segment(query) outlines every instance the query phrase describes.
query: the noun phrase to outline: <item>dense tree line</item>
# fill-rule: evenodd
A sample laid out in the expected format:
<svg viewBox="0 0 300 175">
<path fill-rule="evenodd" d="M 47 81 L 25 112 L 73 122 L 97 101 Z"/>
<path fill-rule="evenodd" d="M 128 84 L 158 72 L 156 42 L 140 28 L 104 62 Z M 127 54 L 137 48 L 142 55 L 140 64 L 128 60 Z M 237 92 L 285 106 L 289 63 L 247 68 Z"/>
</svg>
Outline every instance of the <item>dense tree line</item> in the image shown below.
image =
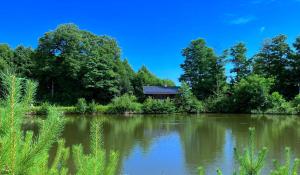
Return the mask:
<svg viewBox="0 0 300 175">
<path fill-rule="evenodd" d="M 89 101 L 95 100 L 99 103 L 106 104 L 114 98 L 127 94 L 136 96 L 137 100 L 142 103 L 145 99 L 142 86 L 147 85 L 161 85 L 175 86 L 172 81 L 158 78 L 143 65 L 137 72 L 132 69 L 127 59 L 121 59 L 120 49 L 115 39 L 108 36 L 101 36 L 79 29 L 75 24 L 62 24 L 52 31 L 47 32 L 40 38 L 36 48 L 25 47 L 21 45 L 13 49 L 8 44 L 0 44 L 0 71 L 13 70 L 19 76 L 39 81 L 38 92 L 39 102 L 47 101 L 60 104 L 75 104 L 78 98 L 83 98 Z M 185 104 L 177 108 L 186 111 L 198 111 L 204 107 L 206 112 L 249 112 L 253 110 L 260 110 L 264 111 L 273 108 L 286 110 L 289 101 L 293 101 L 299 93 L 300 87 L 300 36 L 290 46 L 287 42 L 287 36 L 279 35 L 265 41 L 260 50 L 251 57 L 248 57 L 246 44 L 238 43 L 225 51 L 220 55 L 216 54 L 213 48 L 208 47 L 204 39 L 198 39 L 191 42 L 187 47 L 183 49 L 182 54 L 185 59 L 181 66 L 183 73 L 179 78 L 183 85 L 181 92 L 188 92 L 179 96 L 173 101 L 177 104 Z M 232 64 L 231 75 L 225 75 L 225 68 L 228 63 Z M 177 99 L 187 99 L 186 103 Z"/>
<path fill-rule="evenodd" d="M 273 108 L 276 100 L 282 102 L 278 108 L 288 108 L 286 100 L 293 100 L 299 93 L 300 87 L 300 37 L 298 37 L 291 47 L 287 42 L 287 36 L 283 35 L 279 35 L 271 39 L 266 40 L 259 51 L 251 58 L 247 58 L 247 49 L 244 43 L 238 43 L 232 47 L 224 51 L 224 54 L 218 56 L 213 49 L 208 47 L 203 39 L 198 39 L 191 42 L 187 48 L 183 49 L 182 55 L 186 58 L 181 66 L 184 72 L 179 79 L 187 84 L 191 87 L 192 91 L 198 99 L 206 102 L 208 111 L 215 112 L 250 112 L 253 110 L 259 110 L 264 111 L 268 109 Z M 227 63 L 231 63 L 233 67 L 230 71 L 232 75 L 226 78 L 224 70 Z"/>
<path fill-rule="evenodd" d="M 37 48 L 33 49 L 22 46 L 13 49 L 6 44 L 0 44 L 0 67 L 1 71 L 12 70 L 20 76 L 37 80 L 39 82 L 38 95 L 40 101 L 49 101 L 54 103 L 67 104 L 74 104 L 78 98 L 84 98 L 88 100 L 94 99 L 101 103 L 107 103 L 114 97 L 127 93 L 136 95 L 140 99 L 144 99 L 142 92 L 142 85 L 174 85 L 173 81 L 160 79 L 153 74 L 144 66 L 136 72 L 131 67 L 127 60 L 122 59 L 120 55 L 120 49 L 117 43 L 113 38 L 106 36 L 99 36 L 87 31 L 81 30 L 74 24 L 65 24 L 58 26 L 55 30 L 47 32 L 40 38 Z"/>
</svg>

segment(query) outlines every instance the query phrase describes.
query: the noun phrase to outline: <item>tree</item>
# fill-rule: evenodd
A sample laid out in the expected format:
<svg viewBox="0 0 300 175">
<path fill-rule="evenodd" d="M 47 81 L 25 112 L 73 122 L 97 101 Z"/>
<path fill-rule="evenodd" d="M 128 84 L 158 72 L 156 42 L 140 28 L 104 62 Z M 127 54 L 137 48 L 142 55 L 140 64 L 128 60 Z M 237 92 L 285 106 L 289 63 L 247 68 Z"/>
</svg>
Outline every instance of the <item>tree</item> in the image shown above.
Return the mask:
<svg viewBox="0 0 300 175">
<path fill-rule="evenodd" d="M 24 77 L 32 77 L 34 72 L 33 71 L 35 63 L 34 62 L 33 58 L 34 50 L 33 52 L 32 48 L 27 48 L 21 45 L 22 46 L 19 46 L 14 50 L 13 55 L 11 62 L 12 62 L 12 66 L 16 72 L 17 73 L 21 76 Z"/>
<path fill-rule="evenodd" d="M 298 37 L 293 45 L 296 51 L 293 56 L 291 62 L 291 68 L 292 68 L 291 72 L 293 79 L 292 77 L 294 88 L 295 86 L 295 94 L 300 94 L 300 37 Z"/>
<path fill-rule="evenodd" d="M 133 83 L 135 75 L 135 73 L 133 69 L 131 68 L 130 64 L 129 64 L 127 59 L 123 60 L 125 61 L 118 60 L 116 64 L 116 71 L 117 71 L 119 75 L 118 79 L 119 77 L 118 83 L 119 81 L 119 86 L 120 92 L 122 95 L 126 93 L 133 94 Z"/>
<path fill-rule="evenodd" d="M 276 91 L 285 96 L 289 98 L 293 96 L 294 92 L 291 92 L 292 88 L 291 78 L 289 68 L 290 67 L 289 62 L 290 57 L 292 52 L 289 46 L 286 42 L 287 37 L 284 35 L 280 35 L 276 37 L 266 41 L 263 46 L 259 53 L 255 55 L 254 60 L 255 61 L 254 66 L 254 73 L 261 75 L 267 78 L 274 78 L 275 80 L 274 86 L 272 88 L 272 92 Z"/>
<path fill-rule="evenodd" d="M 183 50 L 182 54 L 185 58 L 184 63 L 180 65 L 184 72 L 180 77 L 180 81 L 184 81 L 189 84 L 192 89 L 193 93 L 195 94 L 198 99 L 203 99 L 213 94 L 221 88 L 221 86 L 225 84 L 224 67 L 223 57 L 219 57 L 215 55 L 214 50 L 208 47 L 203 39 L 198 39 L 191 42 L 189 46 Z"/>
<path fill-rule="evenodd" d="M 90 141 L 90 153 L 85 155 L 84 150 L 82 145 L 76 145 L 72 147 L 72 152 L 74 156 L 74 161 L 76 170 L 76 174 L 80 175 L 95 174 L 99 174 L 112 175 L 116 174 L 117 170 L 117 163 L 119 159 L 118 153 L 114 151 L 112 151 L 108 153 L 104 150 L 103 145 L 103 139 L 102 132 L 103 126 L 103 121 L 95 119 L 92 121 L 90 134 L 91 132 Z"/>
<path fill-rule="evenodd" d="M 53 108 L 49 108 L 49 114 L 45 120 L 40 123 L 38 136 L 31 131 L 23 131 L 22 124 L 23 124 L 26 113 L 33 102 L 35 96 L 35 92 L 37 84 L 31 80 L 27 80 L 23 84 L 24 79 L 19 78 L 12 74 L 2 76 L 6 94 L 1 110 L 0 145 L 1 145 L 0 154 L 0 174 L 63 174 L 61 175 L 67 174 L 67 170 L 64 166 L 68 158 L 68 149 L 64 147 L 64 140 L 57 141 L 60 135 L 64 124 L 63 120 L 58 111 Z M 58 147 L 56 156 L 51 164 L 48 163 L 49 157 L 48 153 L 53 144 L 58 141 Z M 50 168 L 47 167 L 51 165 Z"/>
<path fill-rule="evenodd" d="M 13 50 L 8 46 L 10 45 L 4 44 L 0 44 L 0 71 L 3 71 L 10 68 L 10 62 L 13 56 Z"/>
<path fill-rule="evenodd" d="M 234 103 L 235 107 L 235 112 L 251 112 L 251 110 L 260 110 L 264 111 L 265 110 L 269 107 L 268 100 L 269 93 L 274 81 L 272 78 L 265 78 L 261 76 L 254 74 L 240 80 L 240 82 L 236 83 L 233 88 Z"/>
<path fill-rule="evenodd" d="M 230 71 L 230 72 L 235 74 L 235 76 L 234 81 L 237 82 L 246 77 L 250 72 L 250 62 L 247 58 L 246 55 L 247 49 L 244 43 L 238 43 L 230 49 L 230 54 L 231 58 L 230 62 L 233 63 L 233 67 L 234 66 Z"/>
<path fill-rule="evenodd" d="M 193 113 L 203 112 L 204 108 L 202 103 L 194 96 L 188 84 L 182 81 L 181 86 L 179 89 L 179 92 L 176 97 L 175 100 L 176 105 L 178 109 L 178 111 L 182 112 Z"/>
<path fill-rule="evenodd" d="M 44 99 L 50 99 L 53 101 L 67 103 L 75 103 L 78 98 L 83 97 L 87 99 L 95 98 L 97 101 L 107 102 L 114 96 L 119 94 L 118 83 L 118 75 L 115 70 L 116 68 L 116 63 L 120 56 L 120 50 L 115 40 L 106 36 L 98 36 L 86 31 L 80 30 L 75 24 L 66 24 L 58 26 L 56 30 L 45 33 L 44 36 L 39 39 L 39 44 L 35 54 L 37 73 L 37 78 L 40 83 L 39 94 L 44 96 Z"/>
</svg>

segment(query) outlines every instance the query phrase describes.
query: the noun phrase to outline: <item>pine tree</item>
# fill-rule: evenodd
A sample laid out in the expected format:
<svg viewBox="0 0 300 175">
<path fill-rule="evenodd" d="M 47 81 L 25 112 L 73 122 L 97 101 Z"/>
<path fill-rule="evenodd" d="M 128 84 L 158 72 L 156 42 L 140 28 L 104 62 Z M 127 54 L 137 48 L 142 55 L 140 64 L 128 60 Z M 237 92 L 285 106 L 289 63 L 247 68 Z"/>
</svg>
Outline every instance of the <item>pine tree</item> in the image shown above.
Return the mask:
<svg viewBox="0 0 300 175">
<path fill-rule="evenodd" d="M 102 134 L 101 136 L 102 130 L 102 121 L 100 120 L 95 120 L 92 122 L 91 131 L 91 140 L 90 147 L 91 153 L 89 154 L 84 154 L 83 147 L 80 145 L 73 146 L 73 159 L 74 159 L 77 172 L 78 175 L 88 175 L 92 174 L 103 175 L 114 175 L 116 172 L 117 165 L 118 159 L 118 155 L 116 152 L 112 152 L 108 157 L 108 160 L 106 157 L 106 153 L 104 149 L 102 147 Z"/>
<path fill-rule="evenodd" d="M 5 103 L 2 109 L 1 107 L 0 128 L 0 174 L 24 175 L 29 174 L 66 174 L 68 169 L 61 167 L 68 157 L 68 152 L 64 145 L 64 141 L 59 141 L 59 148 L 55 160 L 50 169 L 48 167 L 48 152 L 51 147 L 57 140 L 63 128 L 64 123 L 59 114 L 54 108 L 49 108 L 49 114 L 45 120 L 41 122 L 38 136 L 34 136 L 33 131 L 27 131 L 23 133 L 21 126 L 27 110 L 33 102 L 35 95 L 37 85 L 38 84 L 30 80 L 26 80 L 19 78 L 12 74 L 2 75 L 3 85 L 5 88 Z"/>
</svg>

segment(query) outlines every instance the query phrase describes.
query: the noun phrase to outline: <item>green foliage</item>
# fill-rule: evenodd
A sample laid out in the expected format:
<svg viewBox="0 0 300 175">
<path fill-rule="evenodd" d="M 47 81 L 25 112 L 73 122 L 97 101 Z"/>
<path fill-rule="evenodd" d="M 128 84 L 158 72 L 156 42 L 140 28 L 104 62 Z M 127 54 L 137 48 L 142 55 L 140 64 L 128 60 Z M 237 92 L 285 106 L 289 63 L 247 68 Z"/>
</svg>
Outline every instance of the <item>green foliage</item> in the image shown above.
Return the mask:
<svg viewBox="0 0 300 175">
<path fill-rule="evenodd" d="M 274 113 L 281 114 L 279 113 L 286 114 L 291 114 L 295 113 L 295 110 L 292 105 L 291 102 L 287 102 L 283 97 L 282 95 L 277 92 L 273 92 L 269 97 L 269 101 L 271 108 L 264 112 L 269 113 Z"/>
<path fill-rule="evenodd" d="M 232 62 L 234 66 L 233 65 L 233 69 L 230 70 L 230 72 L 235 74 L 235 82 L 239 81 L 243 78 L 244 78 L 250 74 L 250 68 L 251 62 L 247 59 L 246 55 L 247 49 L 244 43 L 238 43 L 230 49 L 230 54 L 231 58 L 230 62 Z"/>
<path fill-rule="evenodd" d="M 264 165 L 264 163 L 266 156 L 267 152 L 267 148 L 263 148 L 261 151 L 260 150 L 256 156 L 255 147 L 255 141 L 254 143 L 255 135 L 255 129 L 253 128 L 249 128 L 249 145 L 244 151 L 242 154 L 240 153 L 235 149 L 235 153 L 236 159 L 239 165 L 239 174 L 242 175 L 259 175 L 261 170 Z"/>
<path fill-rule="evenodd" d="M 296 96 L 295 97 L 292 102 L 294 106 L 296 106 L 300 105 L 300 94 L 299 94 Z"/>
<path fill-rule="evenodd" d="M 17 74 L 23 77 L 31 77 L 33 76 L 35 63 L 33 59 L 34 51 L 33 52 L 32 48 L 27 48 L 23 46 L 19 46 L 14 50 L 14 54 L 12 58 L 11 63 L 13 68 Z"/>
<path fill-rule="evenodd" d="M 203 112 L 204 110 L 204 108 L 203 103 L 198 100 L 193 94 L 190 88 L 187 83 L 183 82 L 182 83 L 178 94 L 176 97 L 175 101 L 178 111 L 183 112 L 192 113 L 196 113 Z"/>
<path fill-rule="evenodd" d="M 109 105 L 107 112 L 110 113 L 140 113 L 141 111 L 141 104 L 138 103 L 136 97 L 132 95 L 126 94 L 123 95 L 119 97 L 115 97 Z"/>
<path fill-rule="evenodd" d="M 38 113 L 38 114 L 47 115 L 49 112 L 49 108 L 52 106 L 47 102 L 43 102 L 45 103 L 41 103 L 43 104 L 41 105 L 39 110 Z"/>
<path fill-rule="evenodd" d="M 76 111 L 79 113 L 83 114 L 87 112 L 88 106 L 86 100 L 83 98 L 79 98 L 76 105 Z"/>
<path fill-rule="evenodd" d="M 36 77 L 40 83 L 39 93 L 42 97 L 52 101 L 64 103 L 75 103 L 74 99 L 81 97 L 89 99 L 93 98 L 104 101 L 109 101 L 114 95 L 119 93 L 118 78 L 116 63 L 120 58 L 120 50 L 115 40 L 106 36 L 98 36 L 89 32 L 79 29 L 75 24 L 65 24 L 59 26 L 56 30 L 45 33 L 44 36 L 39 39 L 39 44 L 36 50 L 35 58 L 36 64 Z"/>
<path fill-rule="evenodd" d="M 255 55 L 254 60 L 254 64 L 253 68 L 255 73 L 268 78 L 274 78 L 274 84 L 272 87 L 272 91 L 276 91 L 288 98 L 294 97 L 299 90 L 294 87 L 298 87 L 290 81 L 294 78 L 292 78 L 292 71 L 289 70 L 291 59 L 292 52 L 290 47 L 286 41 L 287 37 L 284 35 L 279 35 L 269 40 L 266 40 L 259 53 Z"/>
<path fill-rule="evenodd" d="M 97 105 L 96 108 L 97 113 L 108 113 L 109 107 L 109 105 Z"/>
<path fill-rule="evenodd" d="M 122 60 L 117 60 L 116 65 L 116 70 L 120 76 L 118 78 L 120 93 L 122 94 L 129 93 L 133 93 L 133 82 L 135 77 L 135 73 L 134 71 L 128 62 L 128 60 L 120 61 Z"/>
<path fill-rule="evenodd" d="M 0 44 L 0 71 L 2 72 L 8 69 L 10 69 L 11 63 L 10 65 L 11 61 L 11 60 L 13 56 L 13 50 L 6 44 Z"/>
<path fill-rule="evenodd" d="M 286 102 L 286 101 L 282 95 L 277 92 L 273 92 L 270 96 L 269 98 L 270 104 L 271 102 L 272 107 L 278 107 L 282 105 L 282 104 Z"/>
<path fill-rule="evenodd" d="M 198 175 L 205 175 L 205 172 L 203 167 L 199 167 L 198 170 Z"/>
<path fill-rule="evenodd" d="M 101 136 L 102 130 L 101 132 L 102 126 L 102 121 L 98 120 L 94 120 L 92 124 L 91 131 L 91 139 L 90 148 L 91 152 L 88 154 L 84 154 L 84 151 L 82 146 L 81 145 L 73 146 L 73 154 L 76 168 L 77 172 L 78 175 L 99 174 L 111 175 L 115 175 L 117 169 L 118 155 L 116 152 L 112 152 L 108 155 L 107 156 L 105 151 L 102 147 L 102 134 Z"/>
<path fill-rule="evenodd" d="M 97 105 L 95 101 L 96 100 L 92 100 L 92 102 L 88 104 L 87 108 L 87 112 L 90 113 L 96 113 L 97 111 Z"/>
<path fill-rule="evenodd" d="M 294 89 L 293 87 L 294 92 L 296 95 L 300 93 L 300 59 L 300 36 L 298 37 L 297 37 L 295 42 L 293 44 L 295 51 L 292 56 L 290 61 L 290 65 L 291 69 L 289 73 L 289 75 L 292 77 L 289 79 L 291 84 L 294 85 Z"/>
<path fill-rule="evenodd" d="M 198 39 L 191 42 L 187 48 L 183 49 L 182 55 L 185 57 L 185 61 L 181 66 L 184 72 L 180 77 L 180 81 L 184 81 L 190 85 L 194 94 L 198 99 L 202 100 L 211 95 L 225 84 L 224 65 L 224 58 L 216 56 L 212 48 L 207 47 L 205 41 L 202 39 Z"/>
<path fill-rule="evenodd" d="M 226 94 L 223 92 L 222 92 L 218 94 L 215 94 L 209 97 L 204 101 L 205 109 L 206 112 L 222 112 L 226 113 L 231 112 L 234 110 L 235 106 L 233 106 L 233 101 L 232 97 L 227 94 Z"/>
<path fill-rule="evenodd" d="M 299 166 L 300 160 L 296 158 L 294 161 L 294 163 L 292 167 L 291 165 L 290 148 L 287 148 L 285 149 L 286 153 L 285 163 L 282 165 L 279 164 L 278 161 L 274 160 L 274 166 L 275 170 L 272 171 L 270 175 L 297 175 L 298 173 Z"/>
<path fill-rule="evenodd" d="M 64 123 L 60 117 L 58 112 L 52 108 L 49 109 L 49 113 L 46 120 L 40 124 L 39 135 L 34 137 L 33 131 L 22 132 L 22 123 L 29 106 L 33 103 L 33 100 L 36 89 L 36 83 L 26 79 L 26 86 L 22 86 L 22 80 L 14 75 L 10 74 L 2 76 L 5 91 L 5 105 L 1 110 L 0 145 L 0 170 L 1 174 L 39 174 L 42 172 L 57 172 L 57 174 L 66 174 L 68 169 L 58 169 L 57 164 L 64 164 L 68 156 L 66 149 L 60 148 L 56 157 L 56 161 L 51 165 L 52 169 L 48 169 L 48 152 L 51 147 L 58 139 L 63 127 Z M 61 141 L 59 145 L 62 145 Z"/>
<path fill-rule="evenodd" d="M 251 112 L 251 110 L 260 110 L 264 111 L 269 107 L 268 100 L 270 89 L 273 83 L 273 79 L 269 78 L 265 78 L 255 74 L 247 77 L 241 80 L 241 81 L 234 85 L 233 90 L 234 99 L 235 111 L 238 112 Z"/>
<path fill-rule="evenodd" d="M 143 112 L 149 114 L 163 114 L 172 113 L 176 112 L 176 108 L 174 102 L 168 98 L 166 99 L 159 99 L 147 98 L 143 104 Z"/>
</svg>

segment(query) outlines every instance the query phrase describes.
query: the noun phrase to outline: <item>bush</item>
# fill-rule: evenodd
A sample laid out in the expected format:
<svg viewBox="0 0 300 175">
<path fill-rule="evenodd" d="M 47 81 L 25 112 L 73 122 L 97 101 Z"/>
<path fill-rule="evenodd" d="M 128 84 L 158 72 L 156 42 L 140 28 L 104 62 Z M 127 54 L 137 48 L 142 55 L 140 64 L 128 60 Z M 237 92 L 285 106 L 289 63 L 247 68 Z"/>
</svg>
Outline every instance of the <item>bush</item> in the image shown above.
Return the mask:
<svg viewBox="0 0 300 175">
<path fill-rule="evenodd" d="M 135 96 L 126 94 L 124 95 L 119 97 L 115 97 L 112 101 L 107 110 L 108 113 L 140 113 L 141 111 L 141 104 L 137 102 L 137 100 Z"/>
<path fill-rule="evenodd" d="M 83 114 L 86 112 L 87 112 L 88 105 L 87 104 L 86 100 L 83 98 L 79 98 L 76 105 L 76 112 Z"/>
<path fill-rule="evenodd" d="M 198 100 L 193 94 L 190 88 L 187 83 L 183 82 L 179 90 L 179 92 L 175 99 L 175 102 L 176 106 L 180 112 L 195 113 L 203 112 L 204 110 L 203 103 Z"/>
<path fill-rule="evenodd" d="M 208 112 L 223 112 L 227 113 L 233 111 L 232 100 L 228 95 L 224 94 L 219 94 L 221 95 L 214 95 L 207 98 L 204 103 L 205 103 L 205 111 Z"/>
<path fill-rule="evenodd" d="M 164 100 L 160 99 L 147 98 L 143 104 L 143 112 L 149 114 L 159 114 L 174 113 L 176 110 L 175 104 L 168 98 Z"/>
<path fill-rule="evenodd" d="M 235 112 L 250 112 L 253 110 L 259 110 L 264 111 L 269 108 L 268 98 L 271 86 L 273 85 L 274 80 L 269 78 L 265 78 L 255 74 L 242 79 L 241 80 L 241 81 L 234 85 L 233 90 L 234 102 L 235 108 Z"/>
<path fill-rule="evenodd" d="M 265 113 L 280 114 L 294 114 L 295 112 L 295 108 L 293 108 L 292 103 L 288 102 L 284 99 L 282 95 L 277 92 L 273 92 L 268 98 L 268 101 L 270 108 L 265 111 Z"/>
<path fill-rule="evenodd" d="M 97 105 L 95 101 L 96 100 L 92 100 L 92 102 L 88 104 L 87 108 L 87 112 L 90 113 L 96 113 L 97 111 Z"/>
<path fill-rule="evenodd" d="M 43 115 L 47 115 L 49 112 L 49 108 L 52 106 L 47 102 L 43 102 L 45 103 L 42 103 L 38 111 L 37 110 L 37 114 Z"/>
<path fill-rule="evenodd" d="M 300 105 L 300 94 L 299 94 L 296 96 L 295 97 L 292 102 L 294 104 L 292 105 L 296 107 Z"/>
</svg>

